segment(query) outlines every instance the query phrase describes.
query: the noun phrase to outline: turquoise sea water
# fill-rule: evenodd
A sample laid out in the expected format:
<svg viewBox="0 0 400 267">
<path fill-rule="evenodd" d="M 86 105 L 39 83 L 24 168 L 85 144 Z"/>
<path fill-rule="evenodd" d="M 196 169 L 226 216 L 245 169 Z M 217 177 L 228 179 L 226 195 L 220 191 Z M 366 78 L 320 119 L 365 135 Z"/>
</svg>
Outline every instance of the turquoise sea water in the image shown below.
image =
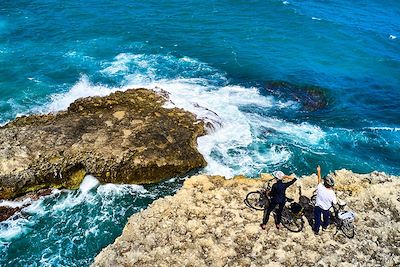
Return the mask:
<svg viewBox="0 0 400 267">
<path fill-rule="evenodd" d="M 174 105 L 192 111 L 215 126 L 210 134 L 197 140 L 209 166 L 202 172 L 231 176 L 237 174 L 256 176 L 262 171 L 282 170 L 300 175 L 312 172 L 319 163 L 325 172 L 344 167 L 357 172 L 382 171 L 399 175 L 400 169 L 400 3 L 396 1 L 316 1 L 157 1 L 43 1 L 16 1 L 2 0 L 0 4 L 0 123 L 5 123 L 22 114 L 50 112 L 64 109 L 77 98 L 92 95 L 104 95 L 113 91 L 142 86 L 167 90 Z M 87 192 L 63 192 L 34 204 L 21 218 L 0 224 L 0 265 L 19 266 L 51 265 L 74 266 L 88 265 L 96 254 L 119 235 L 128 217 L 162 195 L 171 194 L 180 186 L 179 182 L 172 181 L 147 188 L 131 186 L 102 186 Z M 306 109 L 302 91 L 305 85 L 321 87 L 329 104 L 324 108 L 311 111 Z M 265 89 L 273 81 L 284 81 L 294 86 L 288 88 Z"/>
</svg>

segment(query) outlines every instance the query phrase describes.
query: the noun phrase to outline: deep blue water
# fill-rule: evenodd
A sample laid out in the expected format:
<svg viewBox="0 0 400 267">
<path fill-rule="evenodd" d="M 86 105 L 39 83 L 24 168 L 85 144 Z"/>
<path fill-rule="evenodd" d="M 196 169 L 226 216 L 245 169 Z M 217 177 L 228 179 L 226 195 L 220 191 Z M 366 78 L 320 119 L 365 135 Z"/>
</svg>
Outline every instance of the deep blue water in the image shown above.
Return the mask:
<svg viewBox="0 0 400 267">
<path fill-rule="evenodd" d="M 324 173 L 343 167 L 357 172 L 382 171 L 399 175 L 400 169 L 400 1 L 343 1 L 187 1 L 75 1 L 18 1 L 2 0 L 0 4 L 0 123 L 5 123 L 22 114 L 56 111 L 65 108 L 78 97 L 107 94 L 113 91 L 140 86 L 161 88 L 168 91 L 174 104 L 187 109 L 214 124 L 214 132 L 199 139 L 199 148 L 210 165 L 203 172 L 230 176 L 243 173 L 255 177 L 262 171 L 282 170 L 302 174 L 313 172 L 319 163 Z M 63 241 L 72 236 L 71 227 L 55 223 L 57 219 L 44 223 L 51 212 L 33 213 L 23 221 L 19 220 L 21 231 L 12 232 L 16 226 L 0 224 L 0 252 L 6 256 L 0 258 L 0 265 L 82 265 L 88 264 L 101 247 L 113 241 L 129 216 L 163 194 L 171 194 L 178 186 L 177 182 L 170 191 L 153 195 L 142 203 L 130 202 L 136 191 L 116 189 L 106 198 L 112 203 L 104 207 L 100 193 L 92 192 L 93 199 L 86 213 L 74 210 L 83 221 L 89 216 L 106 222 L 94 234 L 95 238 L 80 238 L 76 247 L 70 243 L 54 245 L 44 244 L 35 247 L 37 240 L 56 232 Z M 327 100 L 327 106 L 316 110 L 307 110 L 304 98 L 306 85 L 320 87 Z M 119 209 L 127 211 L 112 228 L 106 215 Z M 290 88 L 265 89 L 273 81 L 282 81 L 292 84 Z M 46 200 L 39 205 L 42 209 L 50 210 L 61 201 Z M 56 211 L 63 220 L 72 214 L 68 208 L 61 208 Z M 56 246 L 69 248 L 70 254 L 60 254 Z M 90 224 L 81 224 L 82 232 L 91 228 Z M 125 201 L 120 201 L 117 196 L 122 191 Z M 78 250 L 79 246 L 90 247 L 84 252 Z M 22 254 L 17 247 L 26 247 Z M 103 234 L 112 229 L 113 235 Z M 159 187 L 147 189 L 150 193 Z M 70 191 L 65 197 L 74 197 Z M 97 239 L 106 240 L 99 245 Z"/>
</svg>

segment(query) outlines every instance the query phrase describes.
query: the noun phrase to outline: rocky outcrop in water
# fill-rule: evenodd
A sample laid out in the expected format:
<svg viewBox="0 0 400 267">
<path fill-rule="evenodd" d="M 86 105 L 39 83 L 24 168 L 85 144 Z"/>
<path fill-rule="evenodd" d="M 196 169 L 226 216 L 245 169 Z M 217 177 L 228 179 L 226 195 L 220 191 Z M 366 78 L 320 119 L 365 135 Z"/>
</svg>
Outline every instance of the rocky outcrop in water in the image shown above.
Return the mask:
<svg viewBox="0 0 400 267">
<path fill-rule="evenodd" d="M 181 190 L 174 196 L 157 200 L 146 210 L 131 217 L 122 234 L 115 242 L 104 249 L 95 259 L 93 266 L 400 266 L 400 177 L 388 176 L 383 173 L 357 174 L 344 170 L 335 172 L 337 196 L 341 199 L 347 201 L 349 207 L 357 213 L 356 234 L 353 239 L 348 239 L 341 233 L 334 235 L 336 228 L 332 225 L 318 236 L 314 235 L 307 221 L 302 233 L 290 233 L 284 228 L 277 231 L 271 218 L 266 230 L 261 230 L 259 225 L 262 218 L 262 211 L 255 211 L 246 207 L 243 201 L 247 193 L 260 188 L 269 175 L 264 175 L 262 179 L 247 179 L 241 176 L 227 181 L 222 177 L 195 176 L 187 180 Z M 304 177 L 288 190 L 287 195 L 299 200 L 298 185 L 302 188 L 302 199 L 310 198 L 316 186 L 316 175 Z"/>
<path fill-rule="evenodd" d="M 12 216 L 16 213 L 21 211 L 24 208 L 28 206 L 33 202 L 31 201 L 35 201 L 44 196 L 46 196 L 52 194 L 53 190 L 49 188 L 45 189 L 42 189 L 34 192 L 30 192 L 20 197 L 18 197 L 12 201 L 0 201 L 0 222 L 6 220 Z"/>
<path fill-rule="evenodd" d="M 287 82 L 281 81 L 272 81 L 274 82 L 269 82 L 265 85 L 265 89 L 272 94 L 277 96 L 286 98 L 293 101 L 299 102 L 303 107 L 307 111 L 314 111 L 326 108 L 328 104 L 328 99 L 326 90 L 320 87 L 308 85 L 302 86 L 292 84 Z"/>
<path fill-rule="evenodd" d="M 178 108 L 169 109 L 162 107 L 167 98 L 145 89 L 134 89 L 123 92 L 117 92 L 105 97 L 91 97 L 77 100 L 65 111 L 55 114 L 27 116 L 19 118 L 0 128 L 0 199 L 10 198 L 44 188 L 77 188 L 86 174 L 92 174 L 102 182 L 119 183 L 145 183 L 156 182 L 169 177 L 183 175 L 194 169 L 203 167 L 207 164 L 201 154 L 197 151 L 196 144 L 197 137 L 205 133 L 203 122 L 196 120 L 195 116 Z"/>
</svg>

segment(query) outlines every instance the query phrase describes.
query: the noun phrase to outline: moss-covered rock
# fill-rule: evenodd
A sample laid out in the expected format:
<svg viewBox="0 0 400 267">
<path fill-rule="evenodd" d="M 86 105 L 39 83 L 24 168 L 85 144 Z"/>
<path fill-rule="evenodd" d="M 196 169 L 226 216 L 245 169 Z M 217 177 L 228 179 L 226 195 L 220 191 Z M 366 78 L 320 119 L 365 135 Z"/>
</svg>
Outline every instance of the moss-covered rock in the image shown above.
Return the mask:
<svg viewBox="0 0 400 267">
<path fill-rule="evenodd" d="M 46 115 L 23 116 L 0 128 L 0 199 L 16 197 L 27 192 L 49 187 L 76 189 L 86 174 L 91 174 L 99 178 L 100 182 L 123 183 L 147 183 L 156 182 L 169 177 L 182 175 L 194 169 L 203 167 L 207 164 L 201 154 L 197 151 L 196 144 L 197 137 L 204 134 L 204 123 L 196 119 L 194 115 L 178 108 L 168 109 L 163 107 L 167 96 L 161 96 L 150 90 L 144 89 L 133 89 L 123 92 L 117 92 L 105 97 L 92 97 L 80 99 L 71 104 L 67 111 Z"/>
</svg>

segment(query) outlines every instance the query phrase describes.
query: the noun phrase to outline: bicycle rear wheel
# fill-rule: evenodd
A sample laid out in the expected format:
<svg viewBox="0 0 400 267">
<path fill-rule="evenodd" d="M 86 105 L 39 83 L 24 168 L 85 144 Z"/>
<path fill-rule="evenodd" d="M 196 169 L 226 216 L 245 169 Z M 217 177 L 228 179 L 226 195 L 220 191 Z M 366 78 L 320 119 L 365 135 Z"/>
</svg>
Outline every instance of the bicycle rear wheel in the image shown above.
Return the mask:
<svg viewBox="0 0 400 267">
<path fill-rule="evenodd" d="M 262 196 L 262 194 L 261 193 L 257 191 L 253 191 L 248 193 L 244 201 L 247 206 L 253 209 L 258 210 L 264 210 L 264 207 L 270 203 L 267 202 L 269 202 L 266 196 Z"/>
<path fill-rule="evenodd" d="M 353 223 L 352 222 L 344 221 L 343 220 L 341 229 L 345 236 L 349 238 L 353 238 L 355 234 L 355 228 Z"/>
<path fill-rule="evenodd" d="M 304 221 L 302 217 L 300 216 L 296 216 L 289 211 L 287 210 L 283 212 L 282 217 L 282 225 L 290 231 L 293 232 L 299 232 L 303 229 L 304 225 Z"/>
</svg>

